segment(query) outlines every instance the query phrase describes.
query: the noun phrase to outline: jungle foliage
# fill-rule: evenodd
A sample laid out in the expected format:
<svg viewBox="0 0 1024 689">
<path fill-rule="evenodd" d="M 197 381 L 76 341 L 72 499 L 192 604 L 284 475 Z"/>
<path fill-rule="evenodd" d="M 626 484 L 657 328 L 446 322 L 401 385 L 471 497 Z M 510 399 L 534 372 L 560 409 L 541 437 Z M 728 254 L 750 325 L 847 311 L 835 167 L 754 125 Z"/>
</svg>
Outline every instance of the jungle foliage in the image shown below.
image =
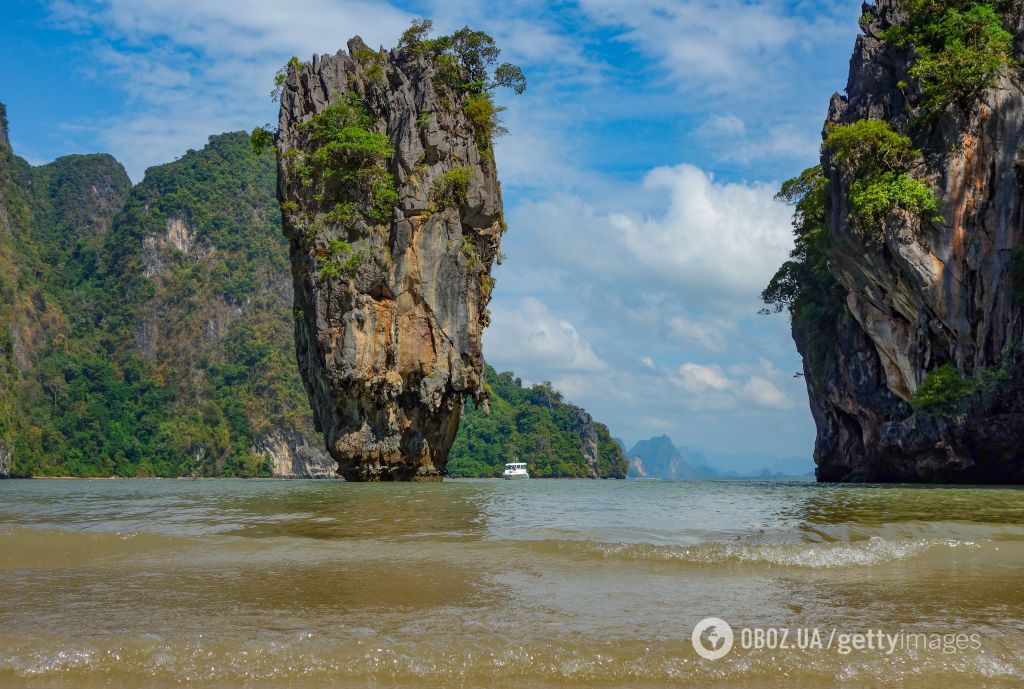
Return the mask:
<svg viewBox="0 0 1024 689">
<path fill-rule="evenodd" d="M 490 415 L 468 401 L 462 416 L 459 433 L 449 455 L 448 474 L 457 477 L 499 477 L 506 462 L 514 461 L 516 457 L 527 463 L 531 477 L 585 477 L 588 473 L 577 408 L 563 400 L 563 396 L 546 383 L 526 387 L 510 372 L 498 373 L 488 365 L 485 369 L 485 386 L 490 395 Z M 599 472 L 602 477 L 625 476 L 628 466 L 621 449 L 611 437 L 606 426 L 592 421 L 597 438 Z"/>
<path fill-rule="evenodd" d="M 826 219 L 828 196 L 828 182 L 820 165 L 803 171 L 799 177 L 787 180 L 781 188 L 775 199 L 794 206 L 793 226 L 794 246 L 789 259 L 778 270 L 762 293 L 762 300 L 770 307 L 766 312 L 789 312 L 796 328 L 805 335 L 807 366 L 812 376 L 820 375 L 829 352 L 837 340 L 837 318 L 845 309 L 844 299 L 845 293 L 828 269 L 828 241 Z"/>
<path fill-rule="evenodd" d="M 32 267 L 30 276 L 16 277 L 0 316 L 19 340 L 20 362 L 12 342 L 1 342 L 4 383 L 0 397 L 0 441 L 12 450 L 16 475 L 145 476 L 257 476 L 269 474 L 269 462 L 252 451 L 256 437 L 276 429 L 293 430 L 314 440 L 307 401 L 294 363 L 287 251 L 274 192 L 275 168 L 272 155 L 252 156 L 248 137 L 242 132 L 212 137 L 203 151 L 190 151 L 176 162 L 148 169 L 145 180 L 132 189 L 122 167 L 108 156 L 73 156 L 33 169 L 7 151 L 0 152 L 0 176 L 8 213 L 23 223 L 22 242 L 15 248 L 0 237 L 0 261 Z M 170 226 L 187 233 L 168 241 Z M 8 272 L 0 269 L 0 290 Z"/>
<path fill-rule="evenodd" d="M 982 92 L 993 86 L 999 73 L 1013 62 L 1013 36 L 1004 26 L 1004 12 L 1009 2 L 979 2 L 975 0 L 904 0 L 900 6 L 907 15 L 906 21 L 886 31 L 883 38 L 897 45 L 911 49 L 915 57 L 907 75 L 922 93 L 921 107 L 926 118 L 955 105 L 964 108 Z"/>
<path fill-rule="evenodd" d="M 913 175 L 911 170 L 922 154 L 913 147 L 909 138 L 894 131 L 886 121 L 860 120 L 851 124 L 833 126 L 826 137 L 825 144 L 839 173 L 849 181 L 850 220 L 853 229 L 869 247 L 880 247 L 884 242 L 887 217 L 899 209 L 926 222 L 943 222 L 943 218 L 937 215 L 939 200 L 929 186 Z"/>
<path fill-rule="evenodd" d="M 507 88 L 517 95 L 525 91 L 527 84 L 525 76 L 519 67 L 510 63 L 497 63 L 501 52 L 490 35 L 464 27 L 453 34 L 431 38 L 433 24 L 431 20 L 418 19 L 413 21 L 400 40 L 398 49 L 407 54 L 428 55 L 432 61 L 439 81 L 444 84 L 461 100 L 464 113 L 474 125 L 477 145 L 483 151 L 490 150 L 492 137 L 506 132 L 500 121 L 500 114 L 504 109 L 494 103 L 492 92 L 498 88 Z"/>
</svg>

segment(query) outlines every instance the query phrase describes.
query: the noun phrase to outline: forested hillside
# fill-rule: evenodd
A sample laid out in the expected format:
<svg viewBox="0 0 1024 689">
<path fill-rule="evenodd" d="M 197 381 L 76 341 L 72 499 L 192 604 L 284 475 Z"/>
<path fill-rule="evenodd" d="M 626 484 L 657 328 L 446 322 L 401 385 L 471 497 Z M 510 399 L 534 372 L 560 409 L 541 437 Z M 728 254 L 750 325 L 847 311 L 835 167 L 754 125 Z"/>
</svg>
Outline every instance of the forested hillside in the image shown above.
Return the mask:
<svg viewBox="0 0 1024 689">
<path fill-rule="evenodd" d="M 628 464 L 619 445 L 612 439 L 605 425 L 595 421 L 583 410 L 565 401 L 548 383 L 525 387 L 510 372 L 498 373 L 490 366 L 485 367 L 485 385 L 490 396 L 490 415 L 469 404 L 463 415 L 459 433 L 451 452 L 448 465 L 448 475 L 470 477 L 500 476 L 504 464 L 518 458 L 527 463 L 530 474 L 536 477 L 578 477 L 625 478 Z"/>
<path fill-rule="evenodd" d="M 186 153 L 179 161 L 149 169 L 143 182 L 133 189 L 122 167 L 108 155 L 69 156 L 33 169 L 11 153 L 4 139 L 3 202 L 8 230 L 2 249 L 6 313 L 5 376 L 17 383 L 4 385 L 5 444 L 13 475 L 153 475 L 270 476 L 273 462 L 287 461 L 304 452 L 311 462 L 317 453 L 307 445 L 313 434 L 306 400 L 295 372 L 291 338 L 291 300 L 285 240 L 280 236 L 273 156 L 254 157 L 243 133 L 213 136 L 205 149 Z"/>
</svg>

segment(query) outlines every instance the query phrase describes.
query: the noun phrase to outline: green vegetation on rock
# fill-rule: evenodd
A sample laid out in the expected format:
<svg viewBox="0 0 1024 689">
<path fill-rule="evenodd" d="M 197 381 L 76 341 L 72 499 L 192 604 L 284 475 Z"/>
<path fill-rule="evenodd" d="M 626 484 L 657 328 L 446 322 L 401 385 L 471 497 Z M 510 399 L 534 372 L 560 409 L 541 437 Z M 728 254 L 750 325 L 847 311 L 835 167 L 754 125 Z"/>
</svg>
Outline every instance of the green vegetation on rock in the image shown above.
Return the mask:
<svg viewBox="0 0 1024 689">
<path fill-rule="evenodd" d="M 302 67 L 302 61 L 296 56 L 292 56 L 286 64 L 276 72 L 273 82 L 274 86 L 271 92 L 271 100 L 278 101 L 287 79 L 290 74 L 298 74 Z"/>
<path fill-rule="evenodd" d="M 489 150 L 493 136 L 505 133 L 498 116 L 505 109 L 494 104 L 491 92 L 498 87 L 507 88 L 516 94 L 522 94 L 527 87 L 525 76 L 518 66 L 508 63 L 497 64 L 501 51 L 496 46 L 493 38 L 486 33 L 465 27 L 450 35 L 430 38 L 434 23 L 430 20 L 414 20 L 399 42 L 398 49 L 403 52 L 430 56 L 440 81 L 461 98 L 464 112 L 474 125 L 477 145 L 483 151 Z"/>
<path fill-rule="evenodd" d="M 934 410 L 945 409 L 956 403 L 971 392 L 974 388 L 973 382 L 962 377 L 954 365 L 947 363 L 929 372 L 924 379 L 913 398 L 913 405 L 917 408 L 928 410 Z"/>
<path fill-rule="evenodd" d="M 769 312 L 789 311 L 795 325 L 804 334 L 808 369 L 812 376 L 820 376 L 827 356 L 834 346 L 837 338 L 836 327 L 837 316 L 845 311 L 844 292 L 828 269 L 828 240 L 826 222 L 828 195 L 828 183 L 820 165 L 803 171 L 799 177 L 785 181 L 775 199 L 794 206 L 794 246 L 789 259 L 780 268 L 762 293 L 762 300 L 771 307 Z"/>
<path fill-rule="evenodd" d="M 974 373 L 974 377 L 965 377 L 952 363 L 947 363 L 928 372 L 912 398 L 912 404 L 915 409 L 935 413 L 949 414 L 956 413 L 966 413 L 975 408 L 984 407 L 984 402 L 972 398 L 1004 394 L 1005 383 L 1019 373 L 1019 351 L 1004 351 L 1001 364 L 982 368 Z"/>
<path fill-rule="evenodd" d="M 321 280 L 336 280 L 354 276 L 364 261 L 364 256 L 362 252 L 354 250 L 348 242 L 332 238 L 328 243 L 326 252 L 327 259 L 318 270 L 318 274 Z"/>
<path fill-rule="evenodd" d="M 386 79 L 383 68 L 384 64 L 384 59 L 382 55 L 376 51 L 369 49 L 360 49 L 355 52 L 353 56 L 361 67 L 365 69 L 368 77 L 373 83 L 380 85 L 386 85 Z"/>
<path fill-rule="evenodd" d="M 525 91 L 526 81 L 521 69 L 509 63 L 496 64 L 501 52 L 490 35 L 464 27 L 452 34 L 430 38 L 433 27 L 432 20 L 418 19 L 403 33 L 398 46 L 398 50 L 430 55 L 442 81 L 452 88 L 464 93 L 482 93 L 498 87 L 505 87 L 520 95 Z"/>
<path fill-rule="evenodd" d="M 380 223 L 390 222 L 393 207 L 398 201 L 395 179 L 385 166 L 394 152 L 387 135 L 372 131 L 373 121 L 367 112 L 365 104 L 356 93 L 350 92 L 342 100 L 329 106 L 308 121 L 299 125 L 299 131 L 305 134 L 313 149 L 308 157 L 298 152 L 292 169 L 320 201 L 343 206 L 347 210 L 359 209 L 368 219 Z M 365 207 L 358 206 L 367 199 L 371 202 Z"/>
<path fill-rule="evenodd" d="M 431 195 L 431 199 L 438 209 L 457 208 L 465 204 L 469 185 L 474 170 L 469 167 L 458 167 L 443 173 L 435 180 Z"/>
<path fill-rule="evenodd" d="M 466 96 L 463 106 L 464 112 L 474 126 L 476 143 L 481 150 L 489 150 L 490 144 L 494 136 L 505 134 L 507 130 L 500 122 L 500 113 L 504 111 L 504 107 L 496 106 L 489 93 L 479 93 Z"/>
<path fill-rule="evenodd" d="M 469 402 L 461 418 L 459 433 L 451 450 L 447 467 L 449 475 L 457 477 L 499 477 L 506 463 L 517 458 L 527 463 L 530 474 L 536 477 L 585 477 L 591 475 L 591 467 L 587 460 L 586 437 L 593 439 L 597 460 L 597 474 L 602 477 L 624 477 L 628 469 L 628 462 L 604 425 L 593 421 L 580 409 L 564 401 L 562 395 L 547 383 L 526 387 L 509 372 L 498 373 L 489 365 L 485 369 L 485 386 L 490 396 L 490 414 Z"/>
<path fill-rule="evenodd" d="M 913 49 L 914 58 L 907 75 L 919 89 L 923 98 L 921 105 L 926 116 L 936 114 L 953 104 L 965 107 L 982 92 L 992 87 L 1000 71 L 1010 65 L 1013 52 L 1013 36 L 1004 26 L 1003 11 L 1010 2 L 979 2 L 975 0 L 902 0 L 900 8 L 907 13 L 906 21 L 886 31 L 882 37 L 896 45 Z"/>
<path fill-rule="evenodd" d="M 850 221 L 855 232 L 868 246 L 877 247 L 884 243 L 886 222 L 889 215 L 899 210 L 927 221 L 942 222 L 942 218 L 936 215 L 940 203 L 933 191 L 921 181 L 911 175 L 910 169 L 920 157 L 920 151 L 914 149 L 909 138 L 892 130 L 887 122 L 873 120 L 860 120 L 852 124 L 834 126 L 829 130 L 825 144 L 839 173 L 850 180 Z"/>
<path fill-rule="evenodd" d="M 860 120 L 852 124 L 835 126 L 829 130 L 824 144 L 831 152 L 833 162 L 844 170 L 852 171 L 866 175 L 876 175 L 882 172 L 894 172 L 903 171 L 913 164 L 920 155 L 913 147 L 909 138 L 894 131 L 887 122 L 875 120 Z"/>
<path fill-rule="evenodd" d="M 938 209 L 938 200 L 933 191 L 921 182 L 906 173 L 896 174 L 884 173 L 877 178 L 869 180 L 857 180 L 851 185 L 850 192 L 851 215 L 855 225 L 863 237 L 878 245 L 885 239 L 882 231 L 887 217 L 896 209 L 900 209 L 913 215 L 930 219 L 937 222 L 944 221 L 941 216 L 933 215 Z"/>
</svg>

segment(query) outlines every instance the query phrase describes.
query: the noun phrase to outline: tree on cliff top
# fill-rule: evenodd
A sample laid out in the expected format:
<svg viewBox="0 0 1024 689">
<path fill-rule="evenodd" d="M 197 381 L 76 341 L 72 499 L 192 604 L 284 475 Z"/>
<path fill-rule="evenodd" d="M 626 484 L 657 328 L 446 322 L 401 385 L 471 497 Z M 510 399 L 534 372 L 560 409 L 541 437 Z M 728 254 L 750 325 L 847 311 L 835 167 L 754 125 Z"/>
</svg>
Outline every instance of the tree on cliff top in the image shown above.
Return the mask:
<svg viewBox="0 0 1024 689">
<path fill-rule="evenodd" d="M 480 94 L 498 87 L 507 87 L 517 94 L 522 94 L 526 88 L 526 80 L 520 68 L 507 62 L 490 69 L 496 64 L 501 52 L 491 36 L 481 31 L 475 31 L 466 26 L 450 35 L 429 38 L 434 23 L 428 19 L 415 19 L 402 36 L 398 45 L 398 51 L 426 54 L 431 56 L 443 80 L 455 89 L 472 94 Z"/>
<path fill-rule="evenodd" d="M 465 26 L 452 34 L 430 38 L 434 23 L 428 19 L 415 19 L 401 37 L 397 47 L 399 54 L 427 54 L 432 60 L 438 80 L 463 97 L 462 109 L 474 125 L 477 133 L 476 139 L 481 151 L 489 150 L 492 137 L 505 133 L 498 116 L 505 109 L 494 104 L 491 92 L 498 87 L 508 88 L 518 95 L 524 92 L 527 84 L 525 76 L 519 67 L 508 62 L 497 64 L 501 52 L 490 35 Z M 276 130 L 268 124 L 251 130 L 250 140 L 254 152 L 259 155 L 275 142 Z M 303 62 L 294 56 L 275 75 L 271 99 L 278 100 L 288 75 L 300 73 Z M 372 61 L 381 60 L 379 56 L 371 51 L 362 51 L 370 53 Z M 364 59 L 358 54 L 352 57 Z"/>
<path fill-rule="evenodd" d="M 421 54 L 430 56 L 436 71 L 438 80 L 463 97 L 463 110 L 474 125 L 476 132 L 476 141 L 481 151 L 489 150 L 493 136 L 505 133 L 498 116 L 505 108 L 494 105 L 491 91 L 504 86 L 521 95 L 526 90 L 526 78 L 519 67 L 510 63 L 497 64 L 501 52 L 490 35 L 464 27 L 450 35 L 429 38 L 434 25 L 430 19 L 416 19 L 403 34 L 397 48 L 400 54 Z"/>
</svg>

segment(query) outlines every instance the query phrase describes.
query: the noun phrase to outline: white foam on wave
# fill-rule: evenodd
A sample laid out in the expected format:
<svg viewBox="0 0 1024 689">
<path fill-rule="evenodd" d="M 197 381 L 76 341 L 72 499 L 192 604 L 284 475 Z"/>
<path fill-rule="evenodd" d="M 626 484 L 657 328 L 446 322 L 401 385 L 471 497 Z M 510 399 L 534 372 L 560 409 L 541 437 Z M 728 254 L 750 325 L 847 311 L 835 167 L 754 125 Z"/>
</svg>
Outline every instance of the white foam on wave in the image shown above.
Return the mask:
<svg viewBox="0 0 1024 689">
<path fill-rule="evenodd" d="M 934 548 L 980 548 L 977 543 L 952 539 L 915 539 L 911 538 L 889 539 L 874 536 L 864 541 L 822 543 L 703 543 L 692 546 L 671 546 L 642 543 L 626 544 L 587 543 L 586 549 L 606 557 L 614 558 L 619 557 L 631 560 L 674 561 L 705 565 L 717 565 L 731 563 L 763 564 L 773 566 L 821 569 L 870 566 L 907 560 L 921 555 Z"/>
<path fill-rule="evenodd" d="M 591 639 L 575 643 L 553 638 L 536 640 L 528 647 L 509 639 L 466 639 L 458 647 L 411 639 L 385 641 L 386 635 L 376 634 L 372 641 L 349 637 L 317 639 L 308 635 L 269 639 L 222 638 L 216 641 L 142 638 L 96 638 L 73 649 L 59 649 L 60 640 L 19 639 L 15 649 L 0 635 L 0 686 L 30 686 L 41 680 L 63 680 L 50 686 L 149 688 L 156 686 L 235 686 L 314 687 L 354 685 L 376 687 L 469 686 L 479 687 L 546 686 L 630 686 L 642 683 L 658 686 L 692 685 L 833 687 L 837 679 L 863 687 L 894 683 L 909 687 L 936 687 L 952 673 L 963 679 L 962 685 L 1019 679 L 1022 669 L 1017 646 L 993 653 L 951 657 L 940 652 L 915 655 L 908 666 L 906 655 L 872 655 L 844 660 L 832 654 L 797 651 L 780 655 L 772 652 L 735 653 L 720 663 L 709 664 L 684 651 L 676 640 Z M 4 685 L 5 671 L 12 671 L 19 683 Z"/>
</svg>

